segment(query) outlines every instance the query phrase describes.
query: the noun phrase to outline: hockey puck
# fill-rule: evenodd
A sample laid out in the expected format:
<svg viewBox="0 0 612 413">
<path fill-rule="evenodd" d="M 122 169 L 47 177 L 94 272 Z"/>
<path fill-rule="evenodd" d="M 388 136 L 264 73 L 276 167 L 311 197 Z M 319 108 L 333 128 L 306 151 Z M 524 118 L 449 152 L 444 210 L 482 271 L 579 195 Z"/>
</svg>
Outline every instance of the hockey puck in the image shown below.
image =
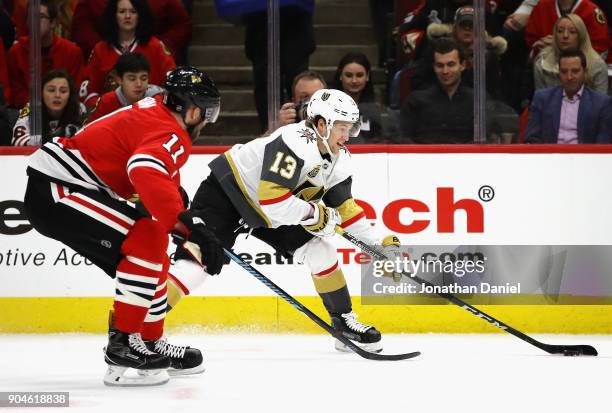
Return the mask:
<svg viewBox="0 0 612 413">
<path fill-rule="evenodd" d="M 563 354 L 565 355 L 563 356 L 578 356 L 580 355 L 580 351 L 576 350 L 565 350 Z"/>
</svg>

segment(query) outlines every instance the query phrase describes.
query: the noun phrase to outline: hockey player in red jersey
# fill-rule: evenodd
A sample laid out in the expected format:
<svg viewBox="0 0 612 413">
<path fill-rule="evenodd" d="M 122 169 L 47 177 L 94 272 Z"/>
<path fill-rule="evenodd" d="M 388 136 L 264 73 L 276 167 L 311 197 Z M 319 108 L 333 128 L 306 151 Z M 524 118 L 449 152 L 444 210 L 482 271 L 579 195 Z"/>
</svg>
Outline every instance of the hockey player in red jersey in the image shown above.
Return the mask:
<svg viewBox="0 0 612 413">
<path fill-rule="evenodd" d="M 103 381 L 108 385 L 124 386 L 163 384 L 174 374 L 195 374 L 203 371 L 201 352 L 197 349 L 172 345 L 162 338 L 167 293 L 166 282 L 169 260 L 166 253 L 169 233 L 175 232 L 201 249 L 203 263 L 209 271 L 219 273 L 223 260 L 223 252 L 215 235 L 185 209 L 180 192 L 180 170 L 190 155 L 192 139 L 198 136 L 205 124 L 215 122 L 220 108 L 220 96 L 214 84 L 207 75 L 195 68 L 183 67 L 170 72 L 166 81 L 167 94 L 157 98 L 147 98 L 99 119 L 78 132 L 73 138 L 57 138 L 43 146 L 31 156 L 27 172 L 29 176 L 25 199 L 26 214 L 34 228 L 42 234 L 62 242 L 93 262 L 115 280 L 114 318 L 104 356 L 109 368 Z M 136 193 L 153 218 L 143 215 L 127 202 Z M 123 374 L 129 368 L 137 369 L 141 373 L 136 379 Z"/>
</svg>

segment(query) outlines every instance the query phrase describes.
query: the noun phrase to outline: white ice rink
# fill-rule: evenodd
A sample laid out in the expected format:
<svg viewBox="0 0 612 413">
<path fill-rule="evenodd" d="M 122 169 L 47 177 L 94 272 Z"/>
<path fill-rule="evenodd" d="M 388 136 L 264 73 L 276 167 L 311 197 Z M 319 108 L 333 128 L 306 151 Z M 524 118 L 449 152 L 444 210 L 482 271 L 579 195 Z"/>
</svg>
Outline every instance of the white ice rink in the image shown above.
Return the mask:
<svg viewBox="0 0 612 413">
<path fill-rule="evenodd" d="M 146 388 L 110 388 L 103 385 L 102 379 L 105 368 L 102 353 L 105 337 L 101 335 L 64 334 L 60 335 L 0 335 L 0 391 L 70 391 L 70 410 L 112 413 L 192 412 L 207 413 L 238 412 L 307 412 L 312 413 L 377 412 L 536 412 L 612 412 L 612 336 L 586 336 L 534 335 L 541 341 L 558 344 L 592 344 L 600 351 L 600 357 L 573 357 L 551 356 L 509 335 L 384 335 L 386 353 L 420 350 L 423 355 L 413 360 L 394 362 L 367 361 L 354 354 L 342 354 L 333 350 L 333 339 L 323 335 L 181 335 L 171 337 L 171 342 L 203 348 L 207 371 L 201 375 L 172 379 L 166 385 Z"/>
</svg>

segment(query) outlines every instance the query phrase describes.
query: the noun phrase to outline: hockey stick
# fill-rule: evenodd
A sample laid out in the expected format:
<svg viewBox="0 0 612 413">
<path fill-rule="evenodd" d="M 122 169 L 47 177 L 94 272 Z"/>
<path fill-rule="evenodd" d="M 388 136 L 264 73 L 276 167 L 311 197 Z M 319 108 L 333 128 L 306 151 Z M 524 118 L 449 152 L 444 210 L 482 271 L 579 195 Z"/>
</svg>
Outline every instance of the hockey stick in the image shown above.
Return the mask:
<svg viewBox="0 0 612 413">
<path fill-rule="evenodd" d="M 476 316 L 485 320 L 497 327 L 539 348 L 551 354 L 562 354 L 565 356 L 579 356 L 584 355 L 593 356 L 597 356 L 598 352 L 593 346 L 587 345 L 556 345 L 543 343 L 517 330 L 463 301 L 457 297 L 449 293 L 438 292 L 437 294 Z M 383 260 L 387 258 L 381 252 L 376 249 L 371 247 L 351 234 L 346 232 L 341 228 L 337 226 L 337 231 L 341 236 L 373 257 Z M 403 275 L 419 283 L 429 286 L 433 286 L 433 284 L 415 275 L 407 274 L 403 273 Z"/>
<path fill-rule="evenodd" d="M 389 355 L 374 353 L 366 351 L 355 344 L 333 328 L 314 313 L 282 289 L 252 266 L 244 261 L 230 250 L 224 248 L 225 254 L 236 263 L 290 304 L 296 309 L 304 314 L 318 325 L 344 344 L 361 357 L 371 360 L 387 360 L 392 361 L 409 359 L 421 355 L 419 351 L 403 354 L 399 354 Z"/>
</svg>

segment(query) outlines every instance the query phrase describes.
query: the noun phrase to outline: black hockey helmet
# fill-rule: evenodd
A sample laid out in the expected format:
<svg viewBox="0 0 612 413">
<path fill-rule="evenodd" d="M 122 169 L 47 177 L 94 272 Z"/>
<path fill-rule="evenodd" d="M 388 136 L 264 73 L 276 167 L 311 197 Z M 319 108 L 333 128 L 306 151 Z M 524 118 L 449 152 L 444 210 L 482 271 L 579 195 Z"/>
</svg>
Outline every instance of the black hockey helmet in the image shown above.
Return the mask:
<svg viewBox="0 0 612 413">
<path fill-rule="evenodd" d="M 165 87 L 167 91 L 165 101 L 166 105 L 172 110 L 178 113 L 182 113 L 194 104 L 201 109 L 203 119 L 212 124 L 216 121 L 220 111 L 220 94 L 212 79 L 204 72 L 192 66 L 179 66 L 167 74 Z"/>
</svg>

